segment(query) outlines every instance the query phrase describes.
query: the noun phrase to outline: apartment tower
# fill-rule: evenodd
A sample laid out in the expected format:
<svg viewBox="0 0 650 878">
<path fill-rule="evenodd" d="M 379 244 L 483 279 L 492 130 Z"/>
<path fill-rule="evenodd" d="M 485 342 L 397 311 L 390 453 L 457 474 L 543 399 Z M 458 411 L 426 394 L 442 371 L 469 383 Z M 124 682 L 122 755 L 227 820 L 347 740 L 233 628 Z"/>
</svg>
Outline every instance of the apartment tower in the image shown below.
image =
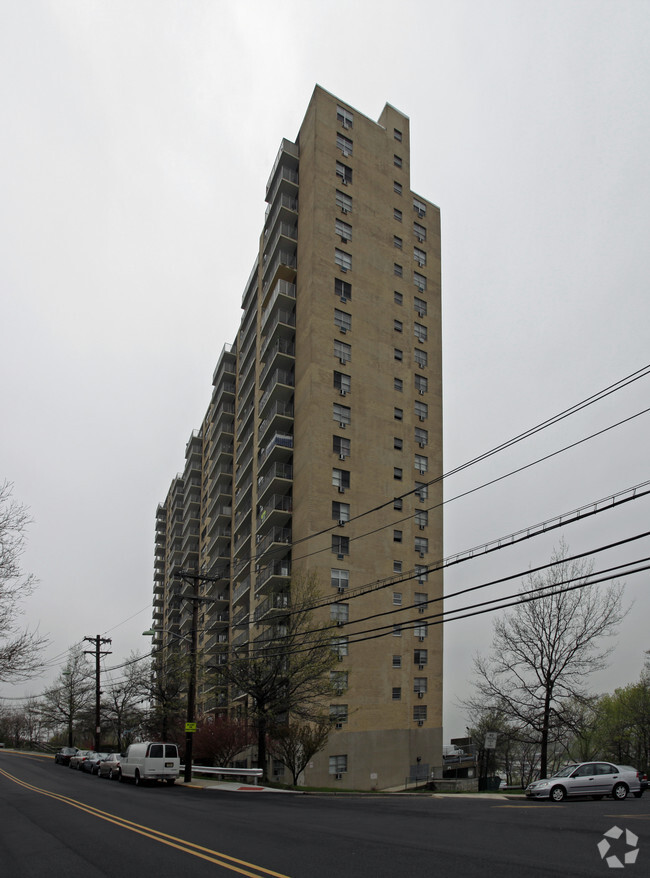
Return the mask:
<svg viewBox="0 0 650 878">
<path fill-rule="evenodd" d="M 234 344 L 225 346 L 214 371 L 212 396 L 202 426 L 187 441 L 184 472 L 178 474 L 157 513 L 154 600 L 155 647 L 166 651 L 187 642 L 191 624 L 191 602 L 171 599 L 187 585 L 172 575 L 179 566 L 220 577 L 201 584 L 202 593 L 213 599 L 199 607 L 199 646 L 206 657 L 223 644 L 241 645 L 257 637 L 273 611 L 286 605 L 291 578 L 314 573 L 329 604 L 318 612 L 322 624 L 336 623 L 331 642 L 340 659 L 334 674 L 339 685 L 328 706 L 335 720 L 329 741 L 304 772 L 305 784 L 361 788 L 387 788 L 439 761 L 442 743 L 442 627 L 427 619 L 441 609 L 442 573 L 434 569 L 442 554 L 442 506 L 441 289 L 439 209 L 411 190 L 409 119 L 387 104 L 376 123 L 317 86 L 295 141 L 283 140 L 266 186 L 267 211 L 258 253 L 242 296 L 242 321 Z M 200 677 L 198 704 L 204 714 L 244 708 L 236 694 L 216 687 L 208 671 Z"/>
</svg>

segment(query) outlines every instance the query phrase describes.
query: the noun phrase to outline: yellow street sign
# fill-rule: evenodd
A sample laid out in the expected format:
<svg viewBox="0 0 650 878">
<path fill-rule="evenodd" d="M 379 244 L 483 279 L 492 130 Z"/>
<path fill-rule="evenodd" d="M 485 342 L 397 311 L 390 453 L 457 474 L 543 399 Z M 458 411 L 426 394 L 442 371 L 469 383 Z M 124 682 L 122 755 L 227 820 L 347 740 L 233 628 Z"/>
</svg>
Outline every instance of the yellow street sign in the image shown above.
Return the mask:
<svg viewBox="0 0 650 878">
<path fill-rule="evenodd" d="M 197 724 L 195 722 L 189 723 L 191 722 L 186 722 L 185 725 L 185 732 L 188 733 L 192 733 L 196 732 L 197 728 Z"/>
</svg>

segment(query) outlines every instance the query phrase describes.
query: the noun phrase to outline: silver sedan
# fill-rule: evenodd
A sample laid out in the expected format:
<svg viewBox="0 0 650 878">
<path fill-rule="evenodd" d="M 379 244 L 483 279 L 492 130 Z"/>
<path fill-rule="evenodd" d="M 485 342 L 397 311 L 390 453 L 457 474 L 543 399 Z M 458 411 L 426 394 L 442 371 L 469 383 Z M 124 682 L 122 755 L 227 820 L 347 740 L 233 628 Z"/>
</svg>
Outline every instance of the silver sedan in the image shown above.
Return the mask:
<svg viewBox="0 0 650 878">
<path fill-rule="evenodd" d="M 585 796 L 600 799 L 607 795 L 617 800 L 624 800 L 630 792 L 636 795 L 641 791 L 640 773 L 631 766 L 620 766 L 607 762 L 585 762 L 566 766 L 550 778 L 541 779 L 530 784 L 526 790 L 526 796 L 530 798 L 547 799 L 561 803 L 567 796 Z"/>
</svg>

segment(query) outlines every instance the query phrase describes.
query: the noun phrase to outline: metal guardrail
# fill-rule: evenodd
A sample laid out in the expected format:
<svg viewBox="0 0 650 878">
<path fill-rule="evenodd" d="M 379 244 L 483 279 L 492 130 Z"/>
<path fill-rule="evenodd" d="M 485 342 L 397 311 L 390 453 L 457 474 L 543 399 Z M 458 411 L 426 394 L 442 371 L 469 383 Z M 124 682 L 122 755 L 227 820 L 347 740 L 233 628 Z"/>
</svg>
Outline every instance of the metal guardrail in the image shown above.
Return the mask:
<svg viewBox="0 0 650 878">
<path fill-rule="evenodd" d="M 204 774 L 216 776 L 233 777 L 239 777 L 245 780 L 248 779 L 256 780 L 262 777 L 263 772 L 261 768 L 228 768 L 207 766 L 203 766 L 194 764 L 192 767 L 192 774 Z M 181 774 L 184 770 L 184 765 L 180 765 Z"/>
</svg>

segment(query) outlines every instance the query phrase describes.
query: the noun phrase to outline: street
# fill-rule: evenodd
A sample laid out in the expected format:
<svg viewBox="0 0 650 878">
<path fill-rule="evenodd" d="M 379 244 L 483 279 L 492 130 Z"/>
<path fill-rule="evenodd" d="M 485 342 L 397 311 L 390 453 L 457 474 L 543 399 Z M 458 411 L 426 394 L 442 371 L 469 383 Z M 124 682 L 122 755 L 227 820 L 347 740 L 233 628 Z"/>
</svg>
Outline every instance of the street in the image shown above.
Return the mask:
<svg viewBox="0 0 650 878">
<path fill-rule="evenodd" d="M 647 875 L 650 862 L 650 798 L 554 803 L 521 800 L 420 796 L 338 796 L 224 792 L 158 785 L 140 787 L 108 781 L 56 765 L 47 757 L 0 752 L 0 874 L 9 878 L 119 878 L 178 875 L 190 878 L 230 874 L 300 878 L 366 878 L 397 878 L 416 875 L 485 876 L 607 875 L 610 871 L 596 846 L 614 825 L 638 835 L 638 860 L 628 867 L 628 874 Z M 626 853 L 625 836 L 611 843 L 611 853 Z"/>
</svg>

